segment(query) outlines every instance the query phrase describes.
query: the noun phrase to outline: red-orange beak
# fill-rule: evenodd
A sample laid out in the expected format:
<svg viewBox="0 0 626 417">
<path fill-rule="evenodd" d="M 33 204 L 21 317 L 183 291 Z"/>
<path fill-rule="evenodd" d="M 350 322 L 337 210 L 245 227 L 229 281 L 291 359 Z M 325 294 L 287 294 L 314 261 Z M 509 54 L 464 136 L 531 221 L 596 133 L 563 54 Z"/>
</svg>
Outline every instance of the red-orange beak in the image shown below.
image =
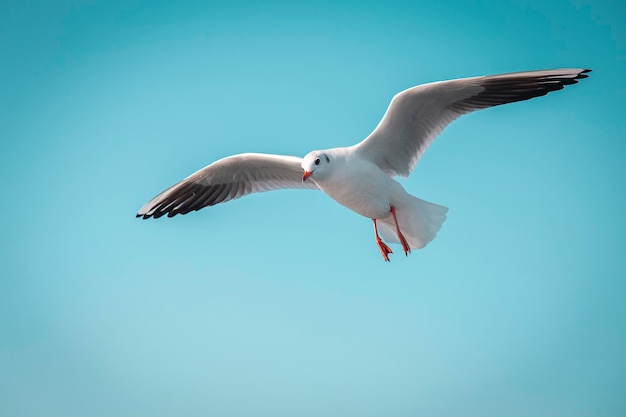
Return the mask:
<svg viewBox="0 0 626 417">
<path fill-rule="evenodd" d="M 312 174 L 312 172 L 306 171 L 305 170 L 302 177 L 302 181 L 305 182 Z"/>
</svg>

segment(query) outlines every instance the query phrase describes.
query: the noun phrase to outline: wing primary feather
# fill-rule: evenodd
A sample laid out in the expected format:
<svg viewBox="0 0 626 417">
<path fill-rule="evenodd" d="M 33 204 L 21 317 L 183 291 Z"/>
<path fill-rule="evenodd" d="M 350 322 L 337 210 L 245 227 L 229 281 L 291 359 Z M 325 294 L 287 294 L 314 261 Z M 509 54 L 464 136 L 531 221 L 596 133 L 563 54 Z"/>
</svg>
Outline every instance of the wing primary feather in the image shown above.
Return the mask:
<svg viewBox="0 0 626 417">
<path fill-rule="evenodd" d="M 226 188 L 227 184 L 217 184 L 213 189 L 210 196 L 205 203 L 207 206 L 211 206 L 217 204 L 222 201 L 220 197 L 223 193 L 223 192 Z"/>
<path fill-rule="evenodd" d="M 193 198 L 201 187 L 197 184 L 191 183 L 186 185 L 179 190 L 167 200 L 163 204 L 160 209 L 159 209 L 161 213 L 159 217 L 163 215 L 164 213 L 168 213 L 168 216 L 173 213 L 177 213 L 181 206 L 182 208 L 186 202 Z"/>
<path fill-rule="evenodd" d="M 192 211 L 196 211 L 204 207 L 208 206 L 207 202 L 211 197 L 215 191 L 215 186 L 208 187 L 207 185 L 202 188 L 202 195 L 195 201 L 190 203 L 181 214 L 186 214 Z"/>
<path fill-rule="evenodd" d="M 506 77 L 487 77 L 481 84 L 484 90 L 466 99 L 455 102 L 449 105 L 449 108 L 465 112 L 473 110 L 521 101 L 545 95 L 553 91 L 561 90 L 567 85 L 576 84 L 578 79 L 587 78 L 586 74 L 580 73 L 576 77 L 566 78 L 562 76 L 552 75 L 541 77 L 535 77 L 529 76 L 520 78 Z"/>
</svg>

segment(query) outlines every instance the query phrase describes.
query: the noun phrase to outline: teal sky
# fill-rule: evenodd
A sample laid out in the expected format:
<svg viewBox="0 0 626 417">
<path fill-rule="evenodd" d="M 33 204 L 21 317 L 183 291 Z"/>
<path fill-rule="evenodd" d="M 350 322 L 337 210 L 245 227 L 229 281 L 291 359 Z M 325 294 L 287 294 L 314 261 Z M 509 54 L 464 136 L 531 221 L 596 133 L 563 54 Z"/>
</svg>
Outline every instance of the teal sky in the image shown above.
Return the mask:
<svg viewBox="0 0 626 417">
<path fill-rule="evenodd" d="M 373 416 L 626 416 L 626 215 L 626 3 L 606 1 L 295 2 L 37 1 L 7 1 L 0 8 L 0 187 L 4 211 L 0 226 L 0 416 L 53 416 Z M 473 113 L 451 124 L 428 150 L 403 186 L 416 196 L 451 208 L 439 236 L 426 248 L 404 257 L 396 244 L 390 264 L 383 262 L 374 241 L 371 222 L 340 206 L 318 191 L 294 190 L 258 194 L 175 218 L 141 222 L 134 214 L 148 199 L 192 172 L 224 156 L 248 151 L 304 156 L 309 150 L 355 144 L 376 126 L 394 93 L 421 83 L 459 77 L 558 67 L 592 67 L 591 78 L 545 97 Z"/>
</svg>

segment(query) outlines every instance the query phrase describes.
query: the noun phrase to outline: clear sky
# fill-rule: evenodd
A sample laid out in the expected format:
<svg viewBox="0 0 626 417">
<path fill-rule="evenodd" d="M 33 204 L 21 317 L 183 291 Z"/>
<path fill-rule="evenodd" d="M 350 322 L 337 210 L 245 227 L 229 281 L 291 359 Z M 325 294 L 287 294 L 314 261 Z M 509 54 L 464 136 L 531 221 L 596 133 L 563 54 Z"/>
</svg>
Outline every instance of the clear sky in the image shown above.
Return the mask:
<svg viewBox="0 0 626 417">
<path fill-rule="evenodd" d="M 0 416 L 360 416 L 626 416 L 626 219 L 626 11 L 625 2 L 593 1 L 296 2 L 40 1 L 5 0 L 0 7 L 0 156 L 2 207 L 0 250 Z M 546 97 L 477 112 L 456 121 L 434 142 L 403 186 L 414 195 L 451 208 L 439 236 L 426 248 L 404 257 L 396 244 L 390 264 L 383 262 L 373 239 L 371 222 L 340 206 L 318 191 L 294 190 L 258 194 L 176 218 L 145 221 L 134 218 L 136 211 L 157 193 L 196 170 L 224 156 L 248 151 L 304 156 L 309 150 L 355 144 L 375 127 L 394 93 L 421 83 L 459 77 L 558 67 L 592 67 L 591 78 Z"/>
</svg>

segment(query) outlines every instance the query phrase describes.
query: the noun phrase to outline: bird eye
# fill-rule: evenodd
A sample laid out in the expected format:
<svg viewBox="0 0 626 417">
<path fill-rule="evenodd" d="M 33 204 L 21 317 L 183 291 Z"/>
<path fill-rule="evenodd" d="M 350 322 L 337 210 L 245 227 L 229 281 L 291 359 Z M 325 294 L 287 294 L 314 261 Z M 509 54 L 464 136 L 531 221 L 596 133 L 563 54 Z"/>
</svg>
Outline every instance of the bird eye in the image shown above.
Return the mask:
<svg viewBox="0 0 626 417">
<path fill-rule="evenodd" d="M 320 163 L 320 159 L 318 158 L 316 158 L 314 162 L 316 164 L 314 165 L 319 165 Z"/>
</svg>

